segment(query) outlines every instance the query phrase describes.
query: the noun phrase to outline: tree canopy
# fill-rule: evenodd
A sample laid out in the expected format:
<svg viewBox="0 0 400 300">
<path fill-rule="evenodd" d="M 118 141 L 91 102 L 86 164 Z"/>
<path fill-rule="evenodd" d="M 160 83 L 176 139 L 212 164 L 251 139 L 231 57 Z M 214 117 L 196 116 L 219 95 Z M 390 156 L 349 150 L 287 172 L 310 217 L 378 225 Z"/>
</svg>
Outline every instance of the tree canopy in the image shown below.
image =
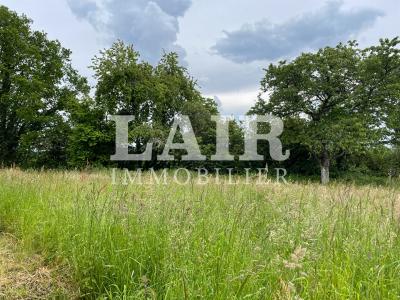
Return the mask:
<svg viewBox="0 0 400 300">
<path fill-rule="evenodd" d="M 52 41 L 48 39 L 45 33 L 30 29 L 31 20 L 24 16 L 19 16 L 5 7 L 0 5 L 0 164 L 7 165 L 18 162 L 29 165 L 37 162 L 41 164 L 45 163 L 54 167 L 65 161 L 65 134 L 68 130 L 68 121 L 63 117 L 67 103 L 76 98 L 78 94 L 85 91 L 85 82 L 71 66 L 70 57 L 70 51 L 62 47 L 58 41 Z"/>
<path fill-rule="evenodd" d="M 397 140 L 398 128 L 399 86 L 400 80 L 400 58 L 398 46 L 400 42 L 397 38 L 392 40 L 381 40 L 380 45 L 360 50 L 356 42 L 351 42 L 333 47 L 324 48 L 315 53 L 303 53 L 292 61 L 282 61 L 277 64 L 272 64 L 265 70 L 266 74 L 261 83 L 261 92 L 258 100 L 254 107 L 248 112 L 252 114 L 262 114 L 271 113 L 284 119 L 291 124 L 295 124 L 288 133 L 292 144 L 304 146 L 318 159 L 321 169 L 321 180 L 324 184 L 329 181 L 329 172 L 331 161 L 344 153 L 358 153 L 380 143 L 390 143 Z"/>
<path fill-rule="evenodd" d="M 105 162 L 113 152 L 115 131 L 113 122 L 109 120 L 109 115 L 133 115 L 135 120 L 130 123 L 129 137 L 132 142 L 130 150 L 135 153 L 144 152 L 147 143 L 151 142 L 155 145 L 153 158 L 161 152 L 175 116 L 182 114 L 190 116 L 195 131 L 198 135 L 199 143 L 204 149 L 208 149 L 207 145 L 212 143 L 213 130 L 206 121 L 212 114 L 218 114 L 217 104 L 213 100 L 202 97 L 193 78 L 189 76 L 187 70 L 179 64 L 178 56 L 174 53 L 165 53 L 159 63 L 154 67 L 146 62 L 141 61 L 139 53 L 134 50 L 133 46 L 117 41 L 108 49 L 100 52 L 100 55 L 94 58 L 92 67 L 95 72 L 95 78 L 97 82 L 94 100 L 88 100 L 81 112 L 89 114 L 86 118 L 75 119 L 77 125 L 73 128 L 72 141 L 74 152 L 79 154 L 77 159 L 72 160 L 80 166 L 86 163 Z M 96 147 L 106 151 L 97 152 L 101 157 L 93 156 L 92 152 L 96 152 Z M 86 141 L 87 137 L 92 137 L 90 152 Z M 152 166 L 159 164 L 153 160 Z M 93 116 L 98 116 L 94 121 Z"/>
</svg>

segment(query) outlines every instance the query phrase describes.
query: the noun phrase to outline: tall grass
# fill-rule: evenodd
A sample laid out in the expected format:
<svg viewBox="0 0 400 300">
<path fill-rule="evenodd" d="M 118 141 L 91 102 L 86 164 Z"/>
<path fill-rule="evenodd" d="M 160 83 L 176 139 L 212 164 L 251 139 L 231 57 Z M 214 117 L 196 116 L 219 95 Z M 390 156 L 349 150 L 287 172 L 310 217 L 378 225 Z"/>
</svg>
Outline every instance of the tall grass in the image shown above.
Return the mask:
<svg viewBox="0 0 400 300">
<path fill-rule="evenodd" d="M 50 262 L 64 265 L 71 270 L 83 296 L 88 298 L 127 299 L 272 299 L 397 299 L 400 293 L 400 193 L 398 189 L 335 184 L 325 187 L 315 184 L 220 185 L 214 184 L 198 185 L 193 182 L 185 186 L 172 183 L 168 185 L 112 185 L 108 174 L 89 174 L 74 172 L 23 172 L 16 170 L 1 170 L 0 175 L 0 227 L 20 237 L 26 251 L 41 253 Z"/>
</svg>

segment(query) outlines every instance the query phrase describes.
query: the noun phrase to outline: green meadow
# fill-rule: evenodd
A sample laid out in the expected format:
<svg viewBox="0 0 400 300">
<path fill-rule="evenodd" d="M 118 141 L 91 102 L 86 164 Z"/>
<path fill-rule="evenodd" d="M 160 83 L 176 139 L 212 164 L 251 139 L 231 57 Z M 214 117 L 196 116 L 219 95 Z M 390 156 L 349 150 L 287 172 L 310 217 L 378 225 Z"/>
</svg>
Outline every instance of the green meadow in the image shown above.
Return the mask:
<svg viewBox="0 0 400 300">
<path fill-rule="evenodd" d="M 261 185 L 240 183 L 235 185 L 225 183 L 200 185 L 193 180 L 186 185 L 171 183 L 167 185 L 154 185 L 146 184 L 150 174 L 144 174 L 144 184 L 113 185 L 110 174 L 103 172 L 32 172 L 15 169 L 0 170 L 0 229 L 18 238 L 20 251 L 29 256 L 40 255 L 47 265 L 55 267 L 74 281 L 74 297 L 109 299 L 397 299 L 400 294 L 400 190 L 395 186 L 377 187 L 338 183 L 322 186 L 315 183 L 298 183 L 280 184 L 272 182 Z"/>
</svg>

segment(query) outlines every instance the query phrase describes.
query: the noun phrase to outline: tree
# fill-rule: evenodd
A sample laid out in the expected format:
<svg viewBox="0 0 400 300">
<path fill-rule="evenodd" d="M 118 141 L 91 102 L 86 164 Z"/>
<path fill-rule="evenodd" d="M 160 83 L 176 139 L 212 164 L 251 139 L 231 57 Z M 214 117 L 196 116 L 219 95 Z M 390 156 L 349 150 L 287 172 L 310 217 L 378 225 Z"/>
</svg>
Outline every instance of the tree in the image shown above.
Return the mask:
<svg viewBox="0 0 400 300">
<path fill-rule="evenodd" d="M 148 142 L 153 143 L 153 159 L 161 152 L 170 130 L 174 117 L 181 113 L 191 116 L 200 139 L 208 144 L 210 140 L 210 128 L 204 120 L 210 115 L 218 113 L 216 103 L 212 100 L 203 98 L 197 89 L 196 82 L 189 75 L 186 69 L 179 64 L 178 54 L 174 53 L 165 53 L 158 64 L 154 67 L 146 62 L 140 61 L 139 53 L 135 51 L 132 45 L 127 45 L 121 41 L 117 41 L 111 48 L 100 52 L 100 55 L 94 58 L 92 68 L 94 69 L 97 82 L 93 109 L 103 113 L 102 122 L 109 132 L 105 135 L 114 138 L 115 133 L 109 119 L 109 115 L 133 115 L 135 119 L 129 124 L 130 151 L 137 153 L 143 153 Z M 88 126 L 81 123 L 80 127 L 92 131 L 91 137 L 100 136 L 92 126 Z M 150 166 L 155 167 L 164 165 L 154 160 L 150 162 L 139 163 L 144 167 Z M 200 114 L 204 118 L 199 118 Z M 75 140 L 79 140 L 76 135 Z"/>
<path fill-rule="evenodd" d="M 362 68 L 362 86 L 364 89 L 364 93 L 362 93 L 369 104 L 369 109 L 370 113 L 378 117 L 378 126 L 386 128 L 386 141 L 395 146 L 400 146 L 400 59 L 399 38 L 395 38 L 391 40 L 387 39 L 382 39 L 379 45 L 365 49 L 363 53 L 364 57 Z"/>
<path fill-rule="evenodd" d="M 105 114 L 101 107 L 97 106 L 92 98 L 87 97 L 78 102 L 71 102 L 67 109 L 69 113 L 69 120 L 71 124 L 71 129 L 68 136 L 67 143 L 67 167 L 84 168 L 90 166 L 107 166 L 110 162 L 110 153 L 112 153 L 114 147 L 113 128 L 105 119 Z"/>
<path fill-rule="evenodd" d="M 158 146 L 157 154 L 161 154 L 163 146 L 172 124 L 175 116 L 179 114 L 186 115 L 189 117 L 199 145 L 204 155 L 210 156 L 215 149 L 215 126 L 210 125 L 211 115 L 218 115 L 218 110 L 217 105 L 213 99 L 208 99 L 203 97 L 197 87 L 196 81 L 188 74 L 187 69 L 179 64 L 179 56 L 175 53 L 165 53 L 155 69 L 156 87 L 157 92 L 156 96 L 153 122 L 164 129 L 164 138 Z M 186 161 L 185 166 L 194 166 L 199 163 L 187 163 Z M 180 153 L 179 150 L 174 152 Z"/>
<path fill-rule="evenodd" d="M 275 65 L 271 64 L 266 70 L 266 74 L 261 83 L 261 93 L 255 106 L 250 110 L 249 114 L 260 114 L 271 113 L 282 118 L 287 121 L 296 122 L 296 134 L 291 136 L 292 143 L 307 147 L 319 162 L 321 171 L 321 183 L 326 184 L 329 180 L 329 172 L 332 161 L 345 153 L 356 153 L 385 140 L 386 118 L 388 99 L 398 99 L 396 94 L 390 88 L 391 84 L 396 78 L 399 82 L 398 69 L 384 69 L 385 63 L 385 58 L 394 56 L 397 62 L 398 56 L 396 48 L 398 40 L 394 39 L 388 47 L 388 40 L 382 40 L 379 46 L 359 50 L 356 42 L 321 49 L 316 53 L 304 53 L 290 62 L 282 61 Z M 386 49 L 383 56 L 382 49 Z"/>
<path fill-rule="evenodd" d="M 8 165 L 15 163 L 29 164 L 29 166 L 46 162 L 53 166 L 57 166 L 64 161 L 66 143 L 62 137 L 68 134 L 69 127 L 64 115 L 66 102 L 75 100 L 78 94 L 85 91 L 86 83 L 70 65 L 70 51 L 62 47 L 58 41 L 49 41 L 45 33 L 30 29 L 31 22 L 26 16 L 20 16 L 0 5 L 0 164 Z"/>
</svg>

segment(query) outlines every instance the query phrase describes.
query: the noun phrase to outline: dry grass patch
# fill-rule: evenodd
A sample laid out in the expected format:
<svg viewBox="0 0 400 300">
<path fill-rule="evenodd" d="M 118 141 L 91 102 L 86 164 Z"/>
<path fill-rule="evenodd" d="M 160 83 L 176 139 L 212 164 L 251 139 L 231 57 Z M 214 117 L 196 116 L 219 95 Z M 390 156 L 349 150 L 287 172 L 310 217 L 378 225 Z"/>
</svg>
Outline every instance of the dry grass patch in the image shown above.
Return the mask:
<svg viewBox="0 0 400 300">
<path fill-rule="evenodd" d="M 59 269 L 52 267 L 46 266 L 43 258 L 38 255 L 27 257 L 18 251 L 18 242 L 13 236 L 4 233 L 0 233 L 0 299 L 44 299 L 65 298 L 72 299 L 77 298 L 78 294 L 73 288 L 71 284 L 66 281 Z"/>
</svg>

